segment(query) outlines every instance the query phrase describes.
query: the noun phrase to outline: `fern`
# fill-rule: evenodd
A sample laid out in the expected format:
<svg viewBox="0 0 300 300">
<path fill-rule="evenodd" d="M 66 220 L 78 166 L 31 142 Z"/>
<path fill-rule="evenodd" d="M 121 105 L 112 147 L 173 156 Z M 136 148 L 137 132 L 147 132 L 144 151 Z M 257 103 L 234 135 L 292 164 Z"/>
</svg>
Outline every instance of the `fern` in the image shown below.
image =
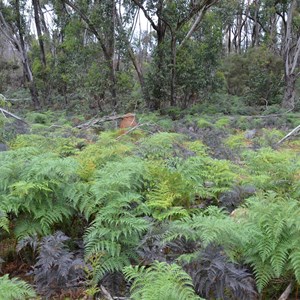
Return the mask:
<svg viewBox="0 0 300 300">
<path fill-rule="evenodd" d="M 238 251 L 244 242 L 247 241 L 247 236 L 244 231 L 243 234 L 237 223 L 226 215 L 223 211 L 215 207 L 210 207 L 204 211 L 200 211 L 191 216 L 170 222 L 168 231 L 164 238 L 165 242 L 168 242 L 183 238 L 192 241 L 200 241 L 204 247 L 214 242 L 225 247 L 229 254 L 231 250 Z"/>
<path fill-rule="evenodd" d="M 276 151 L 269 148 L 264 148 L 257 152 L 249 151 L 244 154 L 246 160 L 247 174 L 251 174 L 244 178 L 246 182 L 254 185 L 264 191 L 272 190 L 278 193 L 285 194 L 292 196 L 296 196 L 300 194 L 299 176 L 300 162 L 296 154 L 288 150 Z"/>
<path fill-rule="evenodd" d="M 75 289 L 80 287 L 80 283 L 84 278 L 84 263 L 81 257 L 69 251 L 68 247 L 64 244 L 70 239 L 61 232 L 57 232 L 52 236 L 47 236 L 43 238 L 40 244 L 38 258 L 33 271 L 35 284 L 39 293 L 47 297 L 51 297 L 62 291 L 62 290 L 70 288 Z"/>
<path fill-rule="evenodd" d="M 198 213 L 193 216 L 174 221 L 170 225 L 168 233 L 165 237 L 166 242 L 174 241 L 181 238 L 193 241 L 201 240 L 203 246 L 212 243 L 216 243 L 223 246 L 230 258 L 242 260 L 253 268 L 259 292 L 273 279 L 283 277 L 292 272 L 297 280 L 299 280 L 299 255 L 298 255 L 300 244 L 299 232 L 300 228 L 299 218 L 300 210 L 299 202 L 292 199 L 286 199 L 273 193 L 269 193 L 262 196 L 253 197 L 249 199 L 246 214 L 242 214 L 234 218 L 230 218 L 215 209 L 211 209 L 206 212 Z"/>
<path fill-rule="evenodd" d="M 90 192 L 93 197 L 86 198 L 86 202 L 82 205 L 84 213 L 88 216 L 98 211 L 102 206 L 108 203 L 113 204 L 114 199 L 117 199 L 123 195 L 130 194 L 135 198 L 140 198 L 143 184 L 143 178 L 145 171 L 144 163 L 140 159 L 130 158 L 125 158 L 117 162 L 109 162 L 96 173 L 94 182 L 91 187 Z"/>
<path fill-rule="evenodd" d="M 230 262 L 223 252 L 221 247 L 217 247 L 213 245 L 210 245 L 203 250 L 192 254 L 192 256 L 182 256 L 177 259 L 184 263 L 185 270 L 191 275 L 197 293 L 208 299 L 233 299 L 245 300 L 252 299 L 257 299 L 257 295 L 255 289 L 255 283 L 250 273 L 245 269 L 236 264 Z"/>
<path fill-rule="evenodd" d="M 147 158 L 153 160 L 159 160 L 168 158 L 176 155 L 176 149 L 174 146 L 183 142 L 185 138 L 184 136 L 176 133 L 159 132 L 148 137 L 142 140 L 139 146 L 139 152 L 142 157 Z"/>
<path fill-rule="evenodd" d="M 203 201 L 206 199 L 218 199 L 220 194 L 228 190 L 233 184 L 236 177 L 232 171 L 229 162 L 215 160 L 205 157 L 191 157 L 185 160 L 181 159 L 168 159 L 165 163 L 159 162 L 149 162 L 147 178 L 150 183 L 150 189 L 147 195 L 148 200 L 147 205 L 154 210 L 153 216 L 158 219 L 163 219 L 165 215 L 165 211 L 176 206 L 177 213 L 183 207 L 188 208 L 195 203 L 197 198 Z"/>
<path fill-rule="evenodd" d="M 87 146 L 84 152 L 79 153 L 76 157 L 80 165 L 78 173 L 84 180 L 90 180 L 94 176 L 96 171 L 100 168 L 104 166 L 108 161 L 118 161 L 131 154 L 134 148 L 134 144 L 129 141 L 125 141 L 122 138 L 122 141 L 116 140 L 117 132 L 103 132 L 100 136 L 98 141 L 95 144 Z"/>
<path fill-rule="evenodd" d="M 136 257 L 135 249 L 143 232 L 145 232 L 149 225 L 147 221 L 143 218 L 138 216 L 135 209 L 130 205 L 133 203 L 138 203 L 139 199 L 134 197 L 136 195 L 130 194 L 121 196 L 105 206 L 98 212 L 95 219 L 92 224 L 87 230 L 85 236 L 85 247 L 87 257 L 100 253 L 102 256 L 99 263 L 99 267 L 96 273 L 96 277 L 98 280 L 102 278 L 106 272 L 119 271 L 130 262 L 130 258 Z"/>
<path fill-rule="evenodd" d="M 202 299 L 196 295 L 194 291 L 192 281 L 188 274 L 183 271 L 181 267 L 175 264 L 168 265 L 167 263 L 155 261 L 149 268 L 141 267 L 133 267 L 131 266 L 124 268 L 124 274 L 127 280 L 133 280 L 133 283 L 131 287 L 131 299 L 156 300 L 158 299 L 163 300 L 183 300 Z"/>
<path fill-rule="evenodd" d="M 4 229 L 5 231 L 9 232 L 9 220 L 6 214 L 0 211 L 0 228 Z"/>
<path fill-rule="evenodd" d="M 4 166 L 0 175 L 3 179 L 2 186 L 0 183 L 0 208 L 5 213 L 13 213 L 19 216 L 18 221 L 15 227 L 15 232 L 20 235 L 17 237 L 21 238 L 25 236 L 34 234 L 33 230 L 36 229 L 36 233 L 43 234 L 48 234 L 51 232 L 53 225 L 61 223 L 72 215 L 73 211 L 73 205 L 69 200 L 65 193 L 65 189 L 76 186 L 77 181 L 76 172 L 78 166 L 75 160 L 71 158 L 60 158 L 54 154 L 48 153 L 37 155 L 34 151 L 25 161 L 24 157 L 15 157 L 16 153 L 22 153 L 23 149 L 12 151 L 5 162 L 0 163 Z M 25 217 L 25 223 L 21 220 Z M 22 228 L 17 228 L 19 224 Z M 39 226 L 36 226 L 38 222 Z"/>
<path fill-rule="evenodd" d="M 300 209 L 299 202 L 295 200 L 283 198 L 273 193 L 269 193 L 261 197 L 253 198 L 248 207 L 247 218 L 243 224 L 244 228 L 252 232 L 252 236 L 244 246 L 244 253 L 245 261 L 253 267 L 259 290 L 263 289 L 271 279 L 281 277 L 291 270 L 295 275 L 295 277 L 299 283 L 300 260 L 298 256 L 300 244 L 299 232 L 300 228 L 299 217 Z"/>
<path fill-rule="evenodd" d="M 91 186 L 92 202 L 87 202 L 84 209 L 86 214 L 90 217 L 94 217 L 93 221 L 87 230 L 85 236 L 85 242 L 86 256 L 88 257 L 100 254 L 100 258 L 99 265 L 95 274 L 97 280 L 102 278 L 106 272 L 119 271 L 126 265 L 130 264 L 130 258 L 136 257 L 136 253 L 135 249 L 143 233 L 147 230 L 149 223 L 143 216 L 147 213 L 147 208 L 142 202 L 142 197 L 141 193 L 143 184 L 144 164 L 138 159 L 126 158 L 119 162 L 109 162 L 101 169 L 96 173 L 95 183 Z"/>
<path fill-rule="evenodd" d="M 10 279 L 9 278 L 7 274 L 1 277 L 0 278 L 0 299 L 13 300 L 19 300 L 28 299 L 36 297 L 36 294 L 31 286 L 25 282 L 16 278 Z"/>
</svg>

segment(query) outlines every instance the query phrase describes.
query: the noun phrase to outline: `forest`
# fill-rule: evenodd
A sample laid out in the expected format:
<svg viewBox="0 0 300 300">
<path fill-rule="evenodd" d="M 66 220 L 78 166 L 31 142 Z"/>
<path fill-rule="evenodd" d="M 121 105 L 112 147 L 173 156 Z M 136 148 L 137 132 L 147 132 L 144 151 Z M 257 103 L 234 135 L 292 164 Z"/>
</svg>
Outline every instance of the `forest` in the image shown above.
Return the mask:
<svg viewBox="0 0 300 300">
<path fill-rule="evenodd" d="M 117 300 L 283 300 L 300 299 L 300 0 L 0 0 L 0 300 L 48 299 Z"/>
</svg>

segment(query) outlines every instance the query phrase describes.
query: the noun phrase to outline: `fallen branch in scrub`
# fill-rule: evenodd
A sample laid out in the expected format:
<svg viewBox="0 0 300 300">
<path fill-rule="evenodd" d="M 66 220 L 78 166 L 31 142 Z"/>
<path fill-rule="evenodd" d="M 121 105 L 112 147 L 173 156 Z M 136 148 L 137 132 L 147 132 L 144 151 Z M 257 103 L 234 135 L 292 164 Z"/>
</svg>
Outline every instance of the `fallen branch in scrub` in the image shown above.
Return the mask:
<svg viewBox="0 0 300 300">
<path fill-rule="evenodd" d="M 132 127 L 128 130 L 126 131 L 116 138 L 116 140 L 118 140 L 123 137 L 123 136 L 128 134 L 138 128 L 142 126 L 149 125 L 146 123 L 142 124 L 137 124 L 136 126 Z"/>
<path fill-rule="evenodd" d="M 0 107 L 0 110 L 2 114 L 6 117 L 6 115 L 7 115 L 16 119 L 19 121 L 24 122 L 22 123 L 28 124 L 28 123 L 19 117 L 12 113 Z"/>
<path fill-rule="evenodd" d="M 288 299 L 290 294 L 292 290 L 292 283 L 290 283 L 282 294 L 278 300 L 286 300 Z"/>
<path fill-rule="evenodd" d="M 113 298 L 103 285 L 100 285 L 100 288 L 105 298 L 105 299 L 110 300 L 114 300 Z"/>
<path fill-rule="evenodd" d="M 92 119 L 82 124 L 77 125 L 76 128 L 83 129 L 83 128 L 86 129 L 92 127 L 96 127 L 105 122 L 111 121 L 122 120 L 126 118 L 130 115 L 134 118 L 135 118 L 135 114 L 124 114 L 126 115 L 122 115 L 104 116 L 106 117 Z"/>
<path fill-rule="evenodd" d="M 277 145 L 281 144 L 282 143 L 289 138 L 294 135 L 298 133 L 299 130 L 300 132 L 300 125 L 299 125 L 295 128 L 284 137 L 278 142 L 277 141 Z"/>
</svg>

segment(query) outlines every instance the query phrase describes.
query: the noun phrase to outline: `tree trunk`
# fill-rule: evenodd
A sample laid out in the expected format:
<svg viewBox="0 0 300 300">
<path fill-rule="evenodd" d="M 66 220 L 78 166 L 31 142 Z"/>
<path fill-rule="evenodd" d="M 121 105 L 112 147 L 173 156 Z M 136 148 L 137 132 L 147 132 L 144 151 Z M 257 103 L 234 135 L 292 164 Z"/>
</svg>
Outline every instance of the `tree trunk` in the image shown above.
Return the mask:
<svg viewBox="0 0 300 300">
<path fill-rule="evenodd" d="M 172 54 L 171 62 L 171 74 L 170 99 L 170 105 L 172 106 L 176 106 L 176 96 L 175 92 L 176 84 L 176 37 L 173 33 L 172 35 L 171 44 L 171 56 Z"/>
<path fill-rule="evenodd" d="M 32 0 L 33 5 L 34 9 L 34 14 L 35 22 L 38 38 L 40 49 L 41 61 L 44 67 L 46 67 L 46 57 L 44 44 L 43 39 L 43 34 L 42 34 L 40 18 L 39 13 L 39 0 Z"/>
<path fill-rule="evenodd" d="M 282 106 L 283 108 L 291 110 L 294 109 L 296 93 L 296 76 L 293 74 L 289 75 L 286 75 L 285 78 L 285 86 L 284 97 L 282 102 Z"/>
<path fill-rule="evenodd" d="M 20 4 L 19 0 L 15 0 L 16 12 L 16 19 L 17 25 L 20 44 L 20 48 L 19 51 L 21 52 L 22 60 L 25 76 L 28 82 L 30 92 L 34 106 L 36 109 L 40 108 L 40 104 L 38 96 L 38 92 L 33 78 L 32 72 L 30 67 L 26 50 L 25 45 L 23 34 L 23 31 L 20 12 Z"/>
<path fill-rule="evenodd" d="M 284 54 L 283 54 L 285 66 L 285 88 L 284 97 L 282 103 L 282 107 L 286 109 L 293 110 L 295 105 L 296 89 L 296 81 L 300 74 L 297 70 L 298 62 L 300 54 L 300 38 L 295 31 L 293 27 L 293 15 L 297 8 L 297 1 L 293 0 L 290 5 L 288 12 L 284 45 Z"/>
<path fill-rule="evenodd" d="M 112 98 L 112 104 L 114 108 L 117 106 L 117 91 L 116 86 L 117 82 L 116 77 L 116 65 L 114 61 L 115 49 L 115 39 L 116 17 L 116 8 L 115 1 L 112 1 L 109 7 L 108 8 L 110 20 L 109 29 L 109 34 L 108 32 L 109 37 L 107 43 L 108 44 L 109 60 L 111 66 L 110 69 L 110 77 L 109 75 L 110 83 L 110 90 Z"/>
</svg>

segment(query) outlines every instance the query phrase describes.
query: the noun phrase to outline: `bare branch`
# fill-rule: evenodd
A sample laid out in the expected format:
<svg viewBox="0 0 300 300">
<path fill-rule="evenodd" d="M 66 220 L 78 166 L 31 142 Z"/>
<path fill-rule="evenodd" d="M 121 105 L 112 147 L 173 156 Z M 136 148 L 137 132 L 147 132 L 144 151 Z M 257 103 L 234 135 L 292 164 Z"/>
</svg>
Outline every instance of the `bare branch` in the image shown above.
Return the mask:
<svg viewBox="0 0 300 300">
<path fill-rule="evenodd" d="M 205 7 L 203 7 L 200 11 L 198 15 L 190 29 L 180 44 L 178 48 L 178 50 L 180 49 L 191 36 L 202 19 L 204 15 Z"/>
<path fill-rule="evenodd" d="M 159 30 L 157 25 L 155 24 L 153 20 L 150 16 L 145 8 L 139 0 L 132 0 L 143 12 L 145 16 L 150 23 L 154 30 L 157 31 Z"/>
<path fill-rule="evenodd" d="M 292 136 L 296 134 L 300 131 L 300 125 L 299 125 L 290 132 L 283 138 L 278 142 L 277 143 L 278 146 L 280 144 Z"/>
<path fill-rule="evenodd" d="M 287 287 L 285 291 L 283 293 L 278 300 L 287 300 L 292 290 L 292 283 L 290 283 Z"/>
<path fill-rule="evenodd" d="M 19 121 L 24 122 L 22 123 L 28 124 L 28 123 L 19 117 L 12 113 L 0 107 L 0 110 L 2 114 L 7 115 L 16 119 Z"/>
</svg>

